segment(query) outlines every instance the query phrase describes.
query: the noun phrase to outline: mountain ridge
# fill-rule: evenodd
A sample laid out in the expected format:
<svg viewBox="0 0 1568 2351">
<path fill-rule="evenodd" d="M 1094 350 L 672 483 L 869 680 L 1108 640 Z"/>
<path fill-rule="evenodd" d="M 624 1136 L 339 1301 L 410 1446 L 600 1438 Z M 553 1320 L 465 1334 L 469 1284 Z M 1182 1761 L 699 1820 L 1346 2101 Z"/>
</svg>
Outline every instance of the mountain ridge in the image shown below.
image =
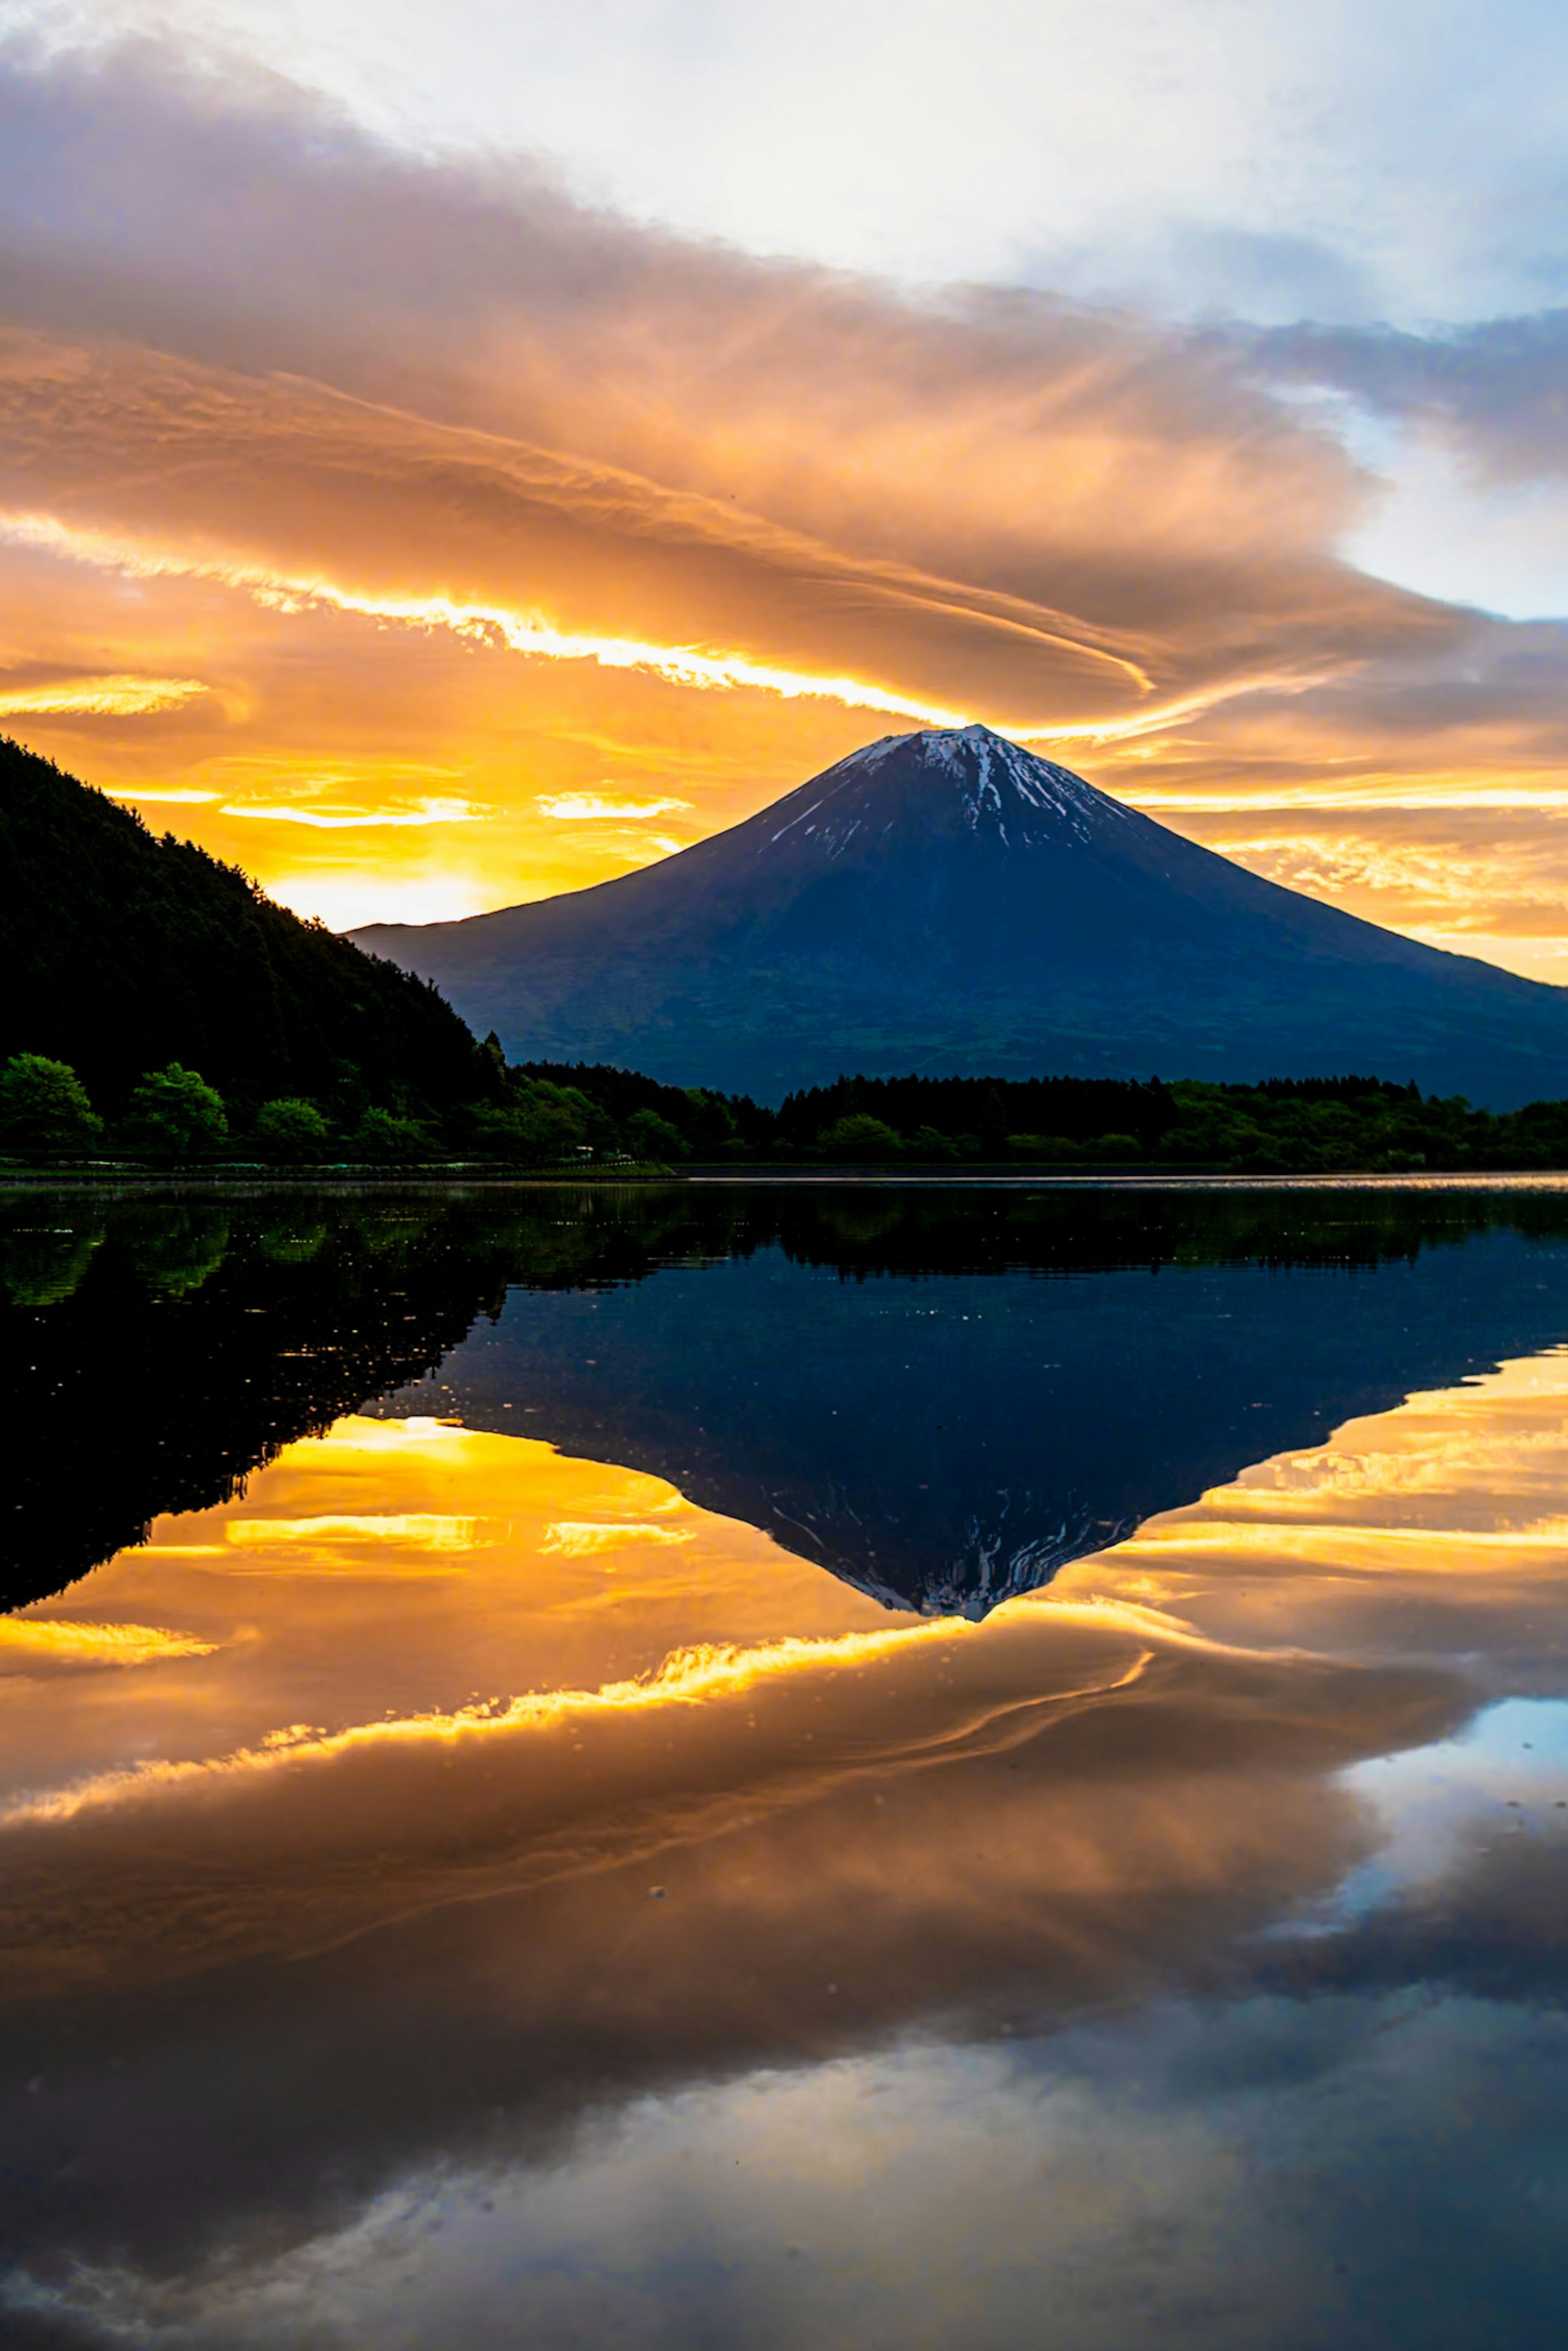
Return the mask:
<svg viewBox="0 0 1568 2351">
<path fill-rule="evenodd" d="M 1178 1075 L 1245 1081 L 1362 1068 L 1503 1107 L 1568 1091 L 1568 992 L 1409 939 L 1251 873 L 981 726 L 880 738 L 744 820 L 649 867 L 560 896 L 442 925 L 361 928 L 354 941 L 436 983 L 480 1034 L 493 1027 L 511 1060 L 622 1060 L 672 1083 L 717 1085 L 768 1100 L 847 1073 Z"/>
</svg>

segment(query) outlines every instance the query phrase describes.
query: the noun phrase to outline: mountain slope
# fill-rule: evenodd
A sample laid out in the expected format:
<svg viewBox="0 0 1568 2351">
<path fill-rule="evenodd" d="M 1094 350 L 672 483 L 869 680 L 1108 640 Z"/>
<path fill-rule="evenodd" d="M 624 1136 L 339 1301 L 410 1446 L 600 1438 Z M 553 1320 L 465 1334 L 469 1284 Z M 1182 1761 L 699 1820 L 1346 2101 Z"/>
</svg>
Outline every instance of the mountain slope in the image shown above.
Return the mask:
<svg viewBox="0 0 1568 2351">
<path fill-rule="evenodd" d="M 41 1052 L 74 1065 L 99 1109 L 116 1113 L 141 1074 L 178 1059 L 238 1102 L 299 1093 L 330 1103 L 409 1093 L 440 1107 L 483 1092 L 481 1056 L 461 1019 L 427 985 L 267 899 L 246 876 L 192 844 L 153 838 L 135 815 L 15 744 L 0 737 L 0 1062 L 17 1051 Z"/>
<path fill-rule="evenodd" d="M 852 756 L 745 822 L 639 872 L 538 904 L 424 927 L 375 926 L 354 937 L 441 986 L 478 1030 L 495 1027 L 510 1058 L 623 1061 L 664 1080 L 749 1092 L 765 1101 L 849 1071 L 1259 1078 L 1361 1069 L 1502 1107 L 1568 1091 L 1568 993 L 1423 946 L 1254 876 L 983 728 L 890 737 Z"/>
</svg>

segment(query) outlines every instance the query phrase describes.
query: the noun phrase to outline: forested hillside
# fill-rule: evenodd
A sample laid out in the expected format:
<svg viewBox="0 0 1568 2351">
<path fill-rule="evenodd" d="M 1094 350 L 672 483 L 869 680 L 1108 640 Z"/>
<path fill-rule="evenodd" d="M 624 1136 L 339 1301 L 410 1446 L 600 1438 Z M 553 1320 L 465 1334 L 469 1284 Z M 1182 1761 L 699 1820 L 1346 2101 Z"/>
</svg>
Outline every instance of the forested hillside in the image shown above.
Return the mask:
<svg viewBox="0 0 1568 2351">
<path fill-rule="evenodd" d="M 135 814 L 6 738 L 0 737 L 0 1064 L 17 1052 L 44 1055 L 72 1065 L 99 1109 L 115 1117 L 143 1074 L 175 1061 L 195 1069 L 234 1105 L 302 1095 L 345 1121 L 370 1103 L 441 1110 L 487 1092 L 493 1064 L 435 988 L 271 901 L 241 871 L 169 834 L 156 838 Z"/>
</svg>

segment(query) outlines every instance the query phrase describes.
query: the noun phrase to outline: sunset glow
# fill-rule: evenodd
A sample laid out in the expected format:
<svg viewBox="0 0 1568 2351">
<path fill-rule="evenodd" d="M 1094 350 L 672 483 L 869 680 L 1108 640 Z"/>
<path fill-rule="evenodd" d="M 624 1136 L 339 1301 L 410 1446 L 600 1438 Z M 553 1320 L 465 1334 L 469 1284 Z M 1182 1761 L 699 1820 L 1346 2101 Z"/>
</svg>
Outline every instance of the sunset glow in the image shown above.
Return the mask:
<svg viewBox="0 0 1568 2351">
<path fill-rule="evenodd" d="M 37 747 L 333 923 L 444 918 L 597 883 L 728 827 L 880 733 L 981 721 L 1086 770 L 1103 788 L 1273 878 L 1416 935 L 1542 972 L 1568 949 L 1568 720 L 1560 621 L 1511 618 L 1416 590 L 1424 498 L 1475 504 L 1479 601 L 1518 536 L 1529 469 L 1555 464 L 1489 408 L 1490 327 L 1469 329 L 1469 410 L 1421 408 L 1422 459 L 1370 329 L 1188 326 L 1133 301 L 991 287 L 981 297 L 915 294 L 908 281 L 768 258 L 588 205 L 551 181 L 497 183 L 461 142 L 439 169 L 342 99 L 185 78 L 152 40 L 115 66 L 116 134 L 89 169 L 50 144 L 110 53 L 69 42 L 5 68 L 37 153 L 28 266 L 0 332 L 0 442 L 8 489 L 0 540 L 0 718 Z M 1413 334 L 1397 350 L 1413 387 L 1434 381 L 1439 346 Z M 1482 517 L 1492 464 L 1509 481 L 1507 528 Z M 226 288 L 254 288 L 242 328 Z"/>
<path fill-rule="evenodd" d="M 805 697 L 914 718 L 934 726 L 961 726 L 968 722 L 966 713 L 891 692 L 853 677 L 811 674 L 761 663 L 744 654 L 563 632 L 542 616 L 438 595 L 371 594 L 317 579 L 272 572 L 246 564 L 114 546 L 100 538 L 74 532 L 50 517 L 0 516 L 0 535 L 136 579 L 191 577 L 214 580 L 247 591 L 261 605 L 291 615 L 321 608 L 423 631 L 447 630 L 461 638 L 541 659 L 591 662 L 611 670 L 643 671 L 677 685 L 704 690 L 751 687 L 787 700 Z M 103 688 L 135 685 L 136 681 L 96 681 Z M 130 708 L 165 706 L 151 700 Z"/>
<path fill-rule="evenodd" d="M 119 675 L 77 679 L 50 684 L 0 686 L 0 716 L 133 716 L 172 709 L 207 690 L 200 681 Z"/>
</svg>

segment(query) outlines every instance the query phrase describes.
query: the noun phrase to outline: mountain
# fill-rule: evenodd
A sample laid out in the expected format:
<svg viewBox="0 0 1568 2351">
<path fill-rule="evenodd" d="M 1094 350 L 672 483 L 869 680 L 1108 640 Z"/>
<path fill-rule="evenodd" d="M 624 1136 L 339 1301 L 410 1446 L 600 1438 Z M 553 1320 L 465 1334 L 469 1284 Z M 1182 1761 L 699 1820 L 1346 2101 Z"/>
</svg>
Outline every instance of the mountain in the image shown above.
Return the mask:
<svg viewBox="0 0 1568 2351">
<path fill-rule="evenodd" d="M 447 924 L 364 928 L 354 939 L 438 984 L 480 1033 L 494 1028 L 511 1059 L 621 1061 L 664 1081 L 749 1092 L 764 1102 L 845 1073 L 1174 1075 L 1239 1081 L 1362 1070 L 1503 1108 L 1568 1092 L 1568 992 L 1418 944 L 1253 875 L 1106 796 L 1083 779 L 978 726 L 885 738 L 852 756 L 747 821 L 647 868 L 580 892 Z"/>
<path fill-rule="evenodd" d="M 99 1108 L 114 1113 L 141 1074 L 178 1060 L 240 1102 L 298 1093 L 350 1109 L 366 1095 L 382 1102 L 407 1093 L 439 1108 L 482 1094 L 489 1068 L 462 1020 L 430 986 L 271 901 L 241 872 L 169 835 L 157 840 L 136 815 L 17 745 L 0 737 L 0 1062 L 23 1050 L 70 1062 Z"/>
</svg>

